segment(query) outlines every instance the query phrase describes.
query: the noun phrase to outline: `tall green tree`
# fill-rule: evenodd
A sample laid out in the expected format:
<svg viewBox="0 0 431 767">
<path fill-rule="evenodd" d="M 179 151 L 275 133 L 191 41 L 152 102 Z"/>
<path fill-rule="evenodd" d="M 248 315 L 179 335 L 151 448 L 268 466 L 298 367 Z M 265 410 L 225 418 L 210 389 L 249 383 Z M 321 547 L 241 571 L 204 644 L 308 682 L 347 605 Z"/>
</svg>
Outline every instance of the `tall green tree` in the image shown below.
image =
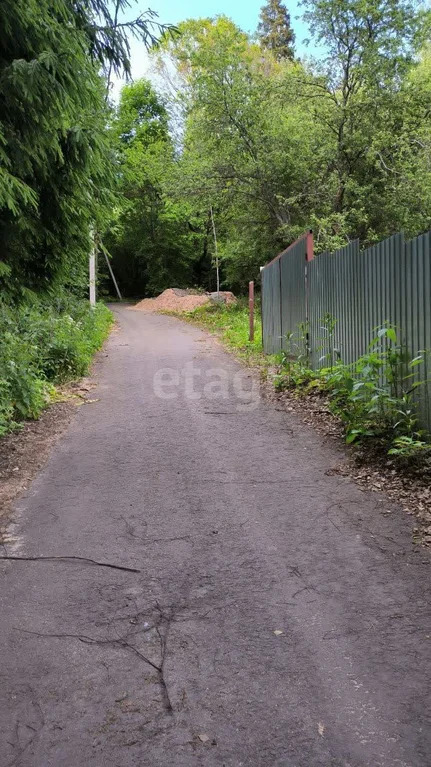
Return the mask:
<svg viewBox="0 0 431 767">
<path fill-rule="evenodd" d="M 267 0 L 266 4 L 262 8 L 260 14 L 260 20 L 258 26 L 258 35 L 261 45 L 265 48 L 272 51 L 277 60 L 288 59 L 293 60 L 294 56 L 294 48 L 295 36 L 291 24 L 290 14 L 284 4 L 279 0 Z"/>
<path fill-rule="evenodd" d="M 128 32 L 135 33 L 149 44 L 155 40 L 150 24 L 155 23 L 153 17 L 144 16 L 127 23 L 120 22 L 120 12 L 130 4 L 125 0 L 117 0 L 112 7 L 104 0 L 4 0 L 0 5 L 0 214 L 0 240 L 1 252 L 0 273 L 4 290 L 17 296 L 25 288 L 47 290 L 58 284 L 85 284 L 85 261 L 90 247 L 90 224 L 102 229 L 111 201 L 109 191 L 112 184 L 112 156 L 106 127 L 108 119 L 106 76 L 112 71 L 130 73 Z"/>
<path fill-rule="evenodd" d="M 420 60 L 419 51 L 428 20 L 418 7 L 403 0 L 369 0 L 365 3 L 354 0 L 311 0 L 307 5 L 307 20 L 324 53 L 320 60 L 303 63 L 277 59 L 272 52 L 256 47 L 245 34 L 225 18 L 195 20 L 181 24 L 181 38 L 167 43 L 170 71 L 176 67 L 184 125 L 180 163 L 183 171 L 181 192 L 200 200 L 204 210 L 212 199 L 217 215 L 220 245 L 225 277 L 231 284 L 241 286 L 269 255 L 312 225 L 319 250 L 337 248 L 356 236 L 368 244 L 402 227 L 411 234 L 427 227 L 429 204 L 429 134 L 430 94 L 426 52 Z"/>
<path fill-rule="evenodd" d="M 381 193 L 379 213 L 381 223 L 379 234 L 387 235 L 402 228 L 406 234 L 412 236 L 431 228 L 431 49 L 426 47 L 412 66 L 379 124 L 375 126 L 369 152 L 369 161 L 374 165 L 375 173 L 381 180 Z"/>
<path fill-rule="evenodd" d="M 337 182 L 333 204 L 335 214 L 347 221 L 347 229 L 367 241 L 374 238 L 382 227 L 379 218 L 385 182 L 384 166 L 375 163 L 371 149 L 376 134 L 385 121 L 394 122 L 390 115 L 398 112 L 399 93 L 409 72 L 415 65 L 415 57 L 422 42 L 422 34 L 426 27 L 426 16 L 417 2 L 407 0 L 304 0 L 305 12 L 304 16 L 316 41 L 322 44 L 326 53 L 320 61 L 315 62 L 312 72 L 315 76 L 303 80 L 304 93 L 320 103 L 315 109 L 316 120 L 322 121 L 330 130 L 336 143 L 336 149 L 328 169 Z"/>
<path fill-rule="evenodd" d="M 199 247 L 200 228 L 192 209 L 183 193 L 172 194 L 173 186 L 180 187 L 182 183 L 172 140 L 168 128 L 168 114 L 165 104 L 148 81 L 143 79 L 123 87 L 112 128 L 113 138 L 119 165 L 119 200 L 105 241 L 113 259 L 113 266 L 124 293 L 130 296 L 152 295 L 170 286 L 186 287 L 194 283 L 194 264 Z"/>
<path fill-rule="evenodd" d="M 316 204 L 316 189 L 324 202 L 328 196 L 319 175 L 327 163 L 330 144 L 321 127 L 316 128 L 308 101 L 298 96 L 297 76 L 305 74 L 300 63 L 277 62 L 271 52 L 264 52 L 226 17 L 190 21 L 179 25 L 181 37 L 168 43 L 171 67 L 175 63 L 182 82 L 178 97 L 184 104 L 185 124 L 182 155 L 179 161 L 183 170 L 182 191 L 200 201 L 203 210 L 208 210 L 211 202 L 216 213 L 225 277 L 233 287 L 242 287 L 275 250 L 306 228 L 311 204 Z"/>
</svg>

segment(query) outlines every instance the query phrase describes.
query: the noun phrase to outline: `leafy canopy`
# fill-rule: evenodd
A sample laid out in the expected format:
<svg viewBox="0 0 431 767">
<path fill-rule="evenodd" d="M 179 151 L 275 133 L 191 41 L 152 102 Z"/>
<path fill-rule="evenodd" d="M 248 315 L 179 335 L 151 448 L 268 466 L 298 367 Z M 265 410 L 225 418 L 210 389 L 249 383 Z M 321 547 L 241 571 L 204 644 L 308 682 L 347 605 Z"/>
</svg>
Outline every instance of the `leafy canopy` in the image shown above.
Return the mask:
<svg viewBox="0 0 431 767">
<path fill-rule="evenodd" d="M 112 200 L 111 191 L 114 180 L 110 136 L 106 129 L 109 118 L 106 77 L 112 71 L 130 74 L 128 31 L 137 35 L 148 45 L 154 42 L 157 25 L 152 14 L 145 14 L 132 22 L 122 23 L 119 14 L 130 4 L 125 0 L 116 0 L 113 16 L 109 4 L 103 0 L 4 0 L 0 5 L 0 172 L 0 242 L 2 257 L 0 277 L 7 292 L 12 296 L 19 296 L 23 290 L 50 290 L 59 284 L 70 284 L 80 290 L 86 283 L 86 261 L 90 247 L 90 225 L 103 229 Z"/>
</svg>

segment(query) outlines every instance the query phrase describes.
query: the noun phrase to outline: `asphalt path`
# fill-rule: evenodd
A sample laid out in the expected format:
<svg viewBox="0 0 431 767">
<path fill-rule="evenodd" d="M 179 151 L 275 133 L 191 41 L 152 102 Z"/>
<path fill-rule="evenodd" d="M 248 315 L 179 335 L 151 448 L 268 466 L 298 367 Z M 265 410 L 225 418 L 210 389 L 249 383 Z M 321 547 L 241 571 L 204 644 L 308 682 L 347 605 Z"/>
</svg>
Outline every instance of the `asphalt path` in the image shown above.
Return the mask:
<svg viewBox="0 0 431 767">
<path fill-rule="evenodd" d="M 205 333 L 175 319 L 118 307 L 118 325 L 95 366 L 95 386 L 43 470 L 17 506 L 9 542 L 0 553 L 29 559 L 0 562 L 0 727 L 2 767 L 310 767 L 425 767 L 431 764 L 429 713 L 429 553 L 412 547 L 410 518 L 375 493 L 364 492 L 349 479 L 332 471 L 341 457 L 337 450 L 292 415 L 260 399 L 255 378 Z"/>
</svg>

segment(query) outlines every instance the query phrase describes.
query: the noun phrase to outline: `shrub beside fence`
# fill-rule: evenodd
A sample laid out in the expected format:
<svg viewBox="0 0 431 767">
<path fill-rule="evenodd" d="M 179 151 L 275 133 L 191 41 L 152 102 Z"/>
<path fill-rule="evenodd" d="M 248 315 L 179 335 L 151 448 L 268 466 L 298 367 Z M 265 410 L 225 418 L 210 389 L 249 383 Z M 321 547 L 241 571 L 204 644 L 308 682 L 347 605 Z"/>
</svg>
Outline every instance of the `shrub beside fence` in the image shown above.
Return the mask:
<svg viewBox="0 0 431 767">
<path fill-rule="evenodd" d="M 313 258 L 312 235 L 309 231 L 262 269 L 262 327 L 264 351 L 268 353 L 296 350 L 308 355 L 309 365 L 314 369 L 328 364 L 329 357 L 334 354 L 348 365 L 367 352 L 376 328 L 389 324 L 396 327 L 398 339 L 412 357 L 420 350 L 431 351 L 431 232 L 406 241 L 400 233 L 362 251 L 358 240 L 337 251 L 323 253 Z M 424 365 L 415 371 L 415 377 L 428 382 L 418 390 L 421 420 L 431 430 L 431 387 L 428 379 L 431 375 L 431 361 L 426 353 Z"/>
</svg>

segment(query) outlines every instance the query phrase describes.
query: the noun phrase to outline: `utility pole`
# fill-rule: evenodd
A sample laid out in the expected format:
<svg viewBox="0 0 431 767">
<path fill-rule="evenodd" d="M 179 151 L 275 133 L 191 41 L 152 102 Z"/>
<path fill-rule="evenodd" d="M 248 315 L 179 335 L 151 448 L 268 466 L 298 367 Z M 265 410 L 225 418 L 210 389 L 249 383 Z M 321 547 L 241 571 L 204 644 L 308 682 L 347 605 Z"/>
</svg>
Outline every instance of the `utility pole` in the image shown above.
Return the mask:
<svg viewBox="0 0 431 767">
<path fill-rule="evenodd" d="M 120 301 L 122 300 L 122 296 L 117 283 L 108 255 L 105 249 L 103 249 L 104 254 L 106 262 L 108 269 L 116 290 L 117 295 Z"/>
<path fill-rule="evenodd" d="M 214 237 L 215 249 L 215 259 L 216 269 L 217 291 L 217 298 L 219 298 L 220 289 L 219 268 L 218 249 L 216 231 L 213 213 L 213 209 L 211 205 L 210 209 L 212 225 Z"/>
<path fill-rule="evenodd" d="M 254 337 L 254 281 L 250 281 L 249 284 L 249 341 L 253 343 Z"/>
<path fill-rule="evenodd" d="M 91 306 L 95 306 L 96 302 L 96 250 L 94 237 L 92 232 L 92 245 L 89 256 L 89 298 Z"/>
<path fill-rule="evenodd" d="M 92 244 L 89 256 L 89 290 L 90 306 L 95 306 L 97 298 L 96 293 L 96 276 L 97 256 L 96 239 L 93 231 L 91 232 Z M 122 300 L 122 296 L 111 265 L 107 252 L 102 243 L 100 243 L 112 281 L 114 285 L 119 300 Z"/>
</svg>

